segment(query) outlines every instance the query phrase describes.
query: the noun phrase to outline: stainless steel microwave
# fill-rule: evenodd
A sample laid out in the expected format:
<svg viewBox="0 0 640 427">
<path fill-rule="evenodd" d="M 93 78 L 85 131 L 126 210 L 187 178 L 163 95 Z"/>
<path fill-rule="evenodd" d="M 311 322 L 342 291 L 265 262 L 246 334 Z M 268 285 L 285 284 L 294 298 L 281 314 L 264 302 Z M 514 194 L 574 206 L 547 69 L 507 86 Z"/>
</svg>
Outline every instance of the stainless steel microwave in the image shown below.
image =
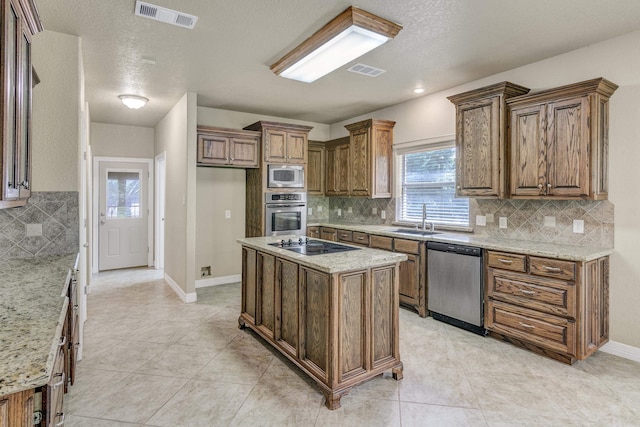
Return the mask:
<svg viewBox="0 0 640 427">
<path fill-rule="evenodd" d="M 304 188 L 304 165 L 282 165 L 268 164 L 268 188 Z"/>
</svg>

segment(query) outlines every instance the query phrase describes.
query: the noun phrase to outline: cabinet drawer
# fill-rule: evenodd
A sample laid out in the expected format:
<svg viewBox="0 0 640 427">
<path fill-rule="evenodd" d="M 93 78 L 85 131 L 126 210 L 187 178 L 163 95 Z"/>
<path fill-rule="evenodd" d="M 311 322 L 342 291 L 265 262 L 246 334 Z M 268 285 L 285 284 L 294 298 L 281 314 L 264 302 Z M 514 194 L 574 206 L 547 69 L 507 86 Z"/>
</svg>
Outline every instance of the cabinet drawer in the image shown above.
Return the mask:
<svg viewBox="0 0 640 427">
<path fill-rule="evenodd" d="M 338 237 L 338 241 L 348 242 L 352 242 L 353 240 L 353 234 L 351 231 L 343 230 L 339 230 L 337 231 Z"/>
<path fill-rule="evenodd" d="M 353 232 L 352 235 L 352 243 L 365 246 L 369 246 L 369 235 L 365 233 L 359 232 Z"/>
<path fill-rule="evenodd" d="M 419 248 L 420 250 L 420 242 L 412 240 L 407 240 L 394 238 L 394 250 L 398 252 L 408 253 L 415 254 L 420 254 Z"/>
<path fill-rule="evenodd" d="M 489 268 L 487 276 L 487 297 L 507 302 L 551 314 L 574 318 L 576 317 L 576 290 L 574 284 L 556 280 L 536 277 Z"/>
<path fill-rule="evenodd" d="M 565 280 L 574 281 L 576 274 L 576 263 L 571 261 L 566 261 L 554 259 L 541 258 L 530 256 L 530 270 L 531 274 L 549 277 L 560 278 Z"/>
<path fill-rule="evenodd" d="M 497 268 L 504 269 L 521 272 L 526 272 L 526 255 L 522 255 L 498 252 L 488 251 L 488 259 L 487 263 L 489 267 L 493 267 Z"/>
<path fill-rule="evenodd" d="M 391 251 L 393 250 L 393 238 L 375 235 L 370 235 L 370 247 L 373 248 L 386 250 Z"/>
<path fill-rule="evenodd" d="M 486 326 L 489 330 L 538 345 L 558 352 L 575 355 L 576 323 L 557 316 L 545 314 L 497 301 L 489 300 L 487 306 L 487 311 L 485 315 Z"/>
</svg>

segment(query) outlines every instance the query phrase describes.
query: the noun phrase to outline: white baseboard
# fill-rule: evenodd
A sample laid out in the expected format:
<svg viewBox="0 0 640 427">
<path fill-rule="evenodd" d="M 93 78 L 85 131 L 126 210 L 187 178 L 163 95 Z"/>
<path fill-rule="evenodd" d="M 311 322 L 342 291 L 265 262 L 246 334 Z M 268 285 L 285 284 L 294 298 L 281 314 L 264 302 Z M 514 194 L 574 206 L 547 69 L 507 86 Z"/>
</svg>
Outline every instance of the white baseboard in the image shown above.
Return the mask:
<svg viewBox="0 0 640 427">
<path fill-rule="evenodd" d="M 635 361 L 640 362 L 640 348 L 617 342 L 613 341 L 610 341 L 600 348 L 599 351 L 601 351 Z"/>
<path fill-rule="evenodd" d="M 200 288 L 220 285 L 241 282 L 241 274 L 236 274 L 238 275 L 233 275 L 218 277 L 213 278 L 201 279 L 196 280 L 195 285 L 196 288 Z"/>
<path fill-rule="evenodd" d="M 179 285 L 165 272 L 164 277 L 165 282 L 170 286 L 183 302 L 188 303 L 196 302 L 197 298 L 197 294 L 195 292 L 186 294 Z"/>
</svg>

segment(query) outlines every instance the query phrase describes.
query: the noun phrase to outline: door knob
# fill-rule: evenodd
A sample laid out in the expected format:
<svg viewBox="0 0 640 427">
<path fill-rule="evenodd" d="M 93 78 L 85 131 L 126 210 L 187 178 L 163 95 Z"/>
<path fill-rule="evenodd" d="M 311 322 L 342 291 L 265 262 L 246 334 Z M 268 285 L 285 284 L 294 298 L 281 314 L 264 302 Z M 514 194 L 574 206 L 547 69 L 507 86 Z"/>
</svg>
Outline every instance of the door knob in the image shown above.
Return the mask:
<svg viewBox="0 0 640 427">
<path fill-rule="evenodd" d="M 102 225 L 103 225 L 107 222 L 105 220 L 101 220 L 100 223 Z"/>
</svg>

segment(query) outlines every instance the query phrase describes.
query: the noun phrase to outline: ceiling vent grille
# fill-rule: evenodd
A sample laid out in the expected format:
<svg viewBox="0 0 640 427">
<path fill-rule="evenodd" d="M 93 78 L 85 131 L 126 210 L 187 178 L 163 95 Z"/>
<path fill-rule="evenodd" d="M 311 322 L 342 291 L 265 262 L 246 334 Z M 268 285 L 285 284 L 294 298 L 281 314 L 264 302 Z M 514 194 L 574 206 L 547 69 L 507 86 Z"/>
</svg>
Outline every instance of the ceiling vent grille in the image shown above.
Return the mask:
<svg viewBox="0 0 640 427">
<path fill-rule="evenodd" d="M 384 70 L 363 64 L 358 63 L 347 69 L 348 71 L 364 75 L 371 77 L 376 77 L 386 72 L 386 70 Z"/>
<path fill-rule="evenodd" d="M 184 28 L 193 29 L 197 21 L 198 17 L 166 8 L 137 0 L 136 2 L 135 15 L 146 18 L 155 20 L 161 22 L 179 26 Z"/>
</svg>

